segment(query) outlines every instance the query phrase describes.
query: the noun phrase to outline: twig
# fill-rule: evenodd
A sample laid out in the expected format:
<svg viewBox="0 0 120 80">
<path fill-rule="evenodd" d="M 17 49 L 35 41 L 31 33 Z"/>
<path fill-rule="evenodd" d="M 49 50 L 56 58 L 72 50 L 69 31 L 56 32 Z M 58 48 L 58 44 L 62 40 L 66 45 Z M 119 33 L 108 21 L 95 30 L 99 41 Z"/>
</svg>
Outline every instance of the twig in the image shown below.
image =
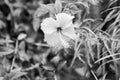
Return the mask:
<svg viewBox="0 0 120 80">
<path fill-rule="evenodd" d="M 38 67 L 39 67 L 40 64 L 38 63 L 34 65 L 33 66 L 22 70 L 23 71 L 29 71 L 34 69 Z"/>
<path fill-rule="evenodd" d="M 16 42 L 15 52 L 14 50 L 14 56 L 12 62 L 10 69 L 10 72 L 12 70 L 15 62 L 16 56 L 16 55 L 18 52 L 18 39 Z"/>
</svg>

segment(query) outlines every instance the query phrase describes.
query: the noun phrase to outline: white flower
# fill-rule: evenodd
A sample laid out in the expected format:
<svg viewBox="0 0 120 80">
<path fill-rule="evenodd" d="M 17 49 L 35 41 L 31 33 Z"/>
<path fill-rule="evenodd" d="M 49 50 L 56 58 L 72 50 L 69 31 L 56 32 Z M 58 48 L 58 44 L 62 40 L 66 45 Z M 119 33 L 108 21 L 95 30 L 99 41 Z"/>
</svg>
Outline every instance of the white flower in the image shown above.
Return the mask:
<svg viewBox="0 0 120 80">
<path fill-rule="evenodd" d="M 52 47 L 61 48 L 63 47 L 68 48 L 69 46 L 69 42 L 72 38 L 73 40 L 77 37 L 76 36 L 72 20 L 73 20 L 74 16 L 69 15 L 65 13 L 60 13 L 55 16 L 56 18 L 57 19 L 51 18 L 53 17 L 47 18 L 41 23 L 41 28 L 43 31 L 45 35 L 45 39 L 44 39 L 48 44 L 49 45 Z"/>
</svg>

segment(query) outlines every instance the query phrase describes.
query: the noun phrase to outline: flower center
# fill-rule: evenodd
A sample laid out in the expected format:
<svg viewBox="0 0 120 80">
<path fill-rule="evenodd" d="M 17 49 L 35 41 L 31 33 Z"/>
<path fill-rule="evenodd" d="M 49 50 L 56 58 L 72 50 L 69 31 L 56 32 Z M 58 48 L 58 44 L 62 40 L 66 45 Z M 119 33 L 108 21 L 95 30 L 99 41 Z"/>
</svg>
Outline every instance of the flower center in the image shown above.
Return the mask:
<svg viewBox="0 0 120 80">
<path fill-rule="evenodd" d="M 62 28 L 61 27 L 57 27 L 57 32 L 61 32 Z"/>
</svg>

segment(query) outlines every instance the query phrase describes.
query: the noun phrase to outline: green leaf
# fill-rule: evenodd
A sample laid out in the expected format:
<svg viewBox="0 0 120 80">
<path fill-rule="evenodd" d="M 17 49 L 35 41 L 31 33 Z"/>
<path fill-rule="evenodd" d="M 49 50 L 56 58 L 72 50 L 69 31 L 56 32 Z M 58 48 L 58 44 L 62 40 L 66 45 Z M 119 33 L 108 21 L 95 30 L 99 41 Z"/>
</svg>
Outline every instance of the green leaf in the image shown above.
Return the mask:
<svg viewBox="0 0 120 80">
<path fill-rule="evenodd" d="M 64 12 L 69 13 L 74 15 L 80 12 L 80 11 L 77 6 L 78 5 L 72 4 L 74 3 L 69 3 L 65 6 L 64 11 Z"/>
<path fill-rule="evenodd" d="M 41 20 L 39 19 L 42 17 L 46 14 L 49 13 L 49 10 L 46 5 L 42 4 L 40 4 L 40 6 L 35 12 L 33 16 L 33 20 L 34 18 L 32 25 L 33 23 L 33 29 L 36 31 L 39 29 Z"/>
<path fill-rule="evenodd" d="M 7 40 L 3 39 L 0 39 L 0 44 L 11 43 L 15 42 L 14 41 L 6 39 Z"/>
<path fill-rule="evenodd" d="M 22 39 L 26 38 L 27 35 L 25 33 L 21 33 L 17 38 L 18 40 L 22 40 Z"/>
<path fill-rule="evenodd" d="M 55 15 L 55 11 L 54 4 L 47 4 L 49 5 L 40 4 L 40 6 L 35 12 L 33 17 L 34 19 L 32 25 L 33 23 L 33 28 L 36 32 L 39 28 L 40 26 L 40 24 L 45 17 L 46 19 L 46 17 Z"/>
<path fill-rule="evenodd" d="M 39 28 L 40 26 L 40 19 L 38 18 L 34 18 L 32 25 L 33 23 L 33 28 L 36 32 Z"/>
<path fill-rule="evenodd" d="M 99 1 L 100 0 L 88 0 L 90 4 L 91 3 L 93 5 L 98 5 Z"/>
<path fill-rule="evenodd" d="M 1 48 L 0 49 L 0 56 L 2 56 L 10 54 L 14 52 L 15 51 L 11 48 L 7 47 L 3 47 Z"/>
<path fill-rule="evenodd" d="M 14 80 L 22 76 L 28 74 L 25 72 L 21 72 L 21 70 L 20 72 L 21 68 L 18 68 L 11 71 L 11 72 L 5 75 L 4 80 Z"/>
<path fill-rule="evenodd" d="M 54 4 L 49 4 L 46 6 L 49 11 L 49 16 L 53 17 L 53 15 L 54 17 L 56 13 L 55 6 Z"/>
<path fill-rule="evenodd" d="M 6 26 L 6 25 L 1 19 L 0 21 L 0 29 L 7 27 Z"/>
<path fill-rule="evenodd" d="M 4 74 L 5 76 L 6 70 L 2 64 L 0 64 L 0 76 L 1 78 Z"/>
<path fill-rule="evenodd" d="M 86 65 L 82 65 L 81 67 L 75 68 L 75 71 L 81 76 L 89 77 L 90 73 L 89 75 L 88 66 Z"/>
<path fill-rule="evenodd" d="M 62 4 L 60 0 L 56 0 L 55 3 L 55 7 L 56 13 L 60 13 L 62 10 Z"/>
<path fill-rule="evenodd" d="M 0 77 L 0 80 L 3 80 L 4 77 Z"/>
<path fill-rule="evenodd" d="M 47 5 L 41 4 L 40 5 L 40 6 L 35 12 L 33 16 L 35 19 L 37 17 L 38 18 L 44 15 L 49 12 L 49 8 L 48 10 Z"/>
<path fill-rule="evenodd" d="M 26 54 L 25 47 L 26 45 L 24 41 L 22 41 L 19 45 L 19 52 L 18 53 L 20 57 L 19 57 L 22 61 L 26 61 L 24 60 L 29 61 L 30 57 L 30 56 Z"/>
<path fill-rule="evenodd" d="M 44 64 L 43 67 L 45 70 L 55 70 L 54 64 L 53 66 L 51 63 L 46 63 L 48 64 Z"/>
<path fill-rule="evenodd" d="M 6 71 L 9 71 L 11 66 L 11 64 L 9 60 L 9 58 L 8 60 L 5 56 L 2 61 L 2 64 Z"/>
</svg>

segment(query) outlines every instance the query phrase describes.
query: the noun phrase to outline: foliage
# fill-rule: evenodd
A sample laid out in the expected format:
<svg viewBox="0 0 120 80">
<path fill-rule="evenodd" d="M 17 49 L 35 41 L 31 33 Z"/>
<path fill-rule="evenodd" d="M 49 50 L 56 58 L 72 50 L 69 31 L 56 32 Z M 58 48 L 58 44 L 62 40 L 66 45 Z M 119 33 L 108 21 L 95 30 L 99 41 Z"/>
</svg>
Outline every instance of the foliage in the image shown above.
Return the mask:
<svg viewBox="0 0 120 80">
<path fill-rule="evenodd" d="M 109 0 L 103 1 L 105 0 L 0 0 L 0 80 L 120 80 L 120 25 L 120 19 L 119 0 Z M 66 15 L 61 21 L 61 23 L 67 23 L 67 18 L 73 18 L 68 20 L 67 28 L 66 32 L 62 32 L 67 26 L 55 26 L 51 22 L 52 26 L 47 23 L 46 19 L 51 19 L 55 21 L 59 24 L 60 22 L 57 17 L 57 16 L 62 14 Z M 50 28 L 45 28 L 46 26 L 51 28 L 54 27 L 57 32 L 57 27 L 61 28 L 61 31 L 58 31 L 58 36 L 54 37 L 54 40 L 49 40 L 53 37 L 47 36 L 49 39 L 45 40 L 47 33 L 50 33 Z M 57 50 L 56 46 L 61 47 L 58 46 L 59 42 L 53 46 L 49 45 L 55 43 L 56 40 L 58 40 L 57 37 L 60 37 L 60 39 L 65 39 L 66 43 L 69 43 L 70 47 L 63 47 Z M 104 6 L 104 5 L 106 1 L 109 3 Z M 53 32 L 51 36 L 54 36 Z M 72 32 L 69 28 L 71 29 L 72 26 Z M 44 23 L 46 25 L 41 25 Z"/>
</svg>

